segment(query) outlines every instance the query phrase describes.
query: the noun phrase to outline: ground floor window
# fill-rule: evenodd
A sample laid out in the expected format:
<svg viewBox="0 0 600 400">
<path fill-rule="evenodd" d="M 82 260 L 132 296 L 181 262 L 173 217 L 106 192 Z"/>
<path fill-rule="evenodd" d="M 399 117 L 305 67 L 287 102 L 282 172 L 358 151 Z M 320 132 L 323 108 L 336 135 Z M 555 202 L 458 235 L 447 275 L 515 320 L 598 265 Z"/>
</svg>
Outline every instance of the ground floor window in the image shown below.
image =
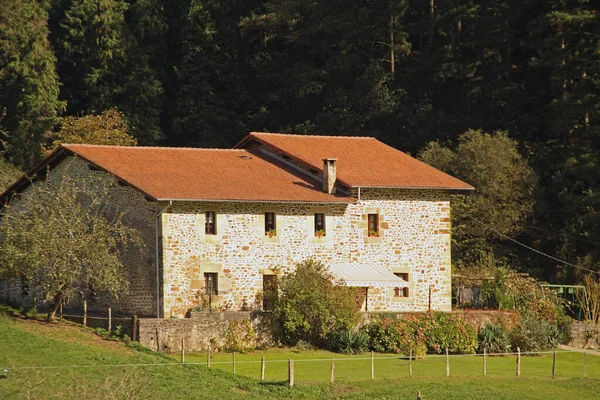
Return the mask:
<svg viewBox="0 0 600 400">
<path fill-rule="evenodd" d="M 409 289 L 408 287 L 404 287 L 402 288 L 396 287 L 394 296 L 397 297 L 409 297 Z M 394 273 L 394 275 L 407 282 L 409 281 L 409 274 L 407 273 Z"/>
<path fill-rule="evenodd" d="M 276 299 L 278 289 L 277 280 L 277 275 L 263 275 L 263 310 L 272 310 Z"/>
<path fill-rule="evenodd" d="M 205 285 L 205 294 L 210 295 L 217 295 L 218 293 L 218 274 L 216 273 L 204 273 Z"/>
</svg>

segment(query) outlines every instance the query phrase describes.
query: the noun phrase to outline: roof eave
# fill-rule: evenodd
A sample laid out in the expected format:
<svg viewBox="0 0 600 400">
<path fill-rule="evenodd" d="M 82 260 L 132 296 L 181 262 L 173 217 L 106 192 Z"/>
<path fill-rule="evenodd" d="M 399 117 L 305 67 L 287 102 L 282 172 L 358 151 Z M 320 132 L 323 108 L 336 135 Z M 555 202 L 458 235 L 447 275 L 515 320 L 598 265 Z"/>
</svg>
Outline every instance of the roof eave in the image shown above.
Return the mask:
<svg viewBox="0 0 600 400">
<path fill-rule="evenodd" d="M 301 200 L 261 199 L 213 199 L 175 198 L 159 198 L 155 201 L 167 201 L 190 202 L 223 202 L 236 203 L 240 202 L 245 203 L 307 203 L 330 204 L 353 204 L 357 202 L 357 199 L 351 198 L 346 199 L 342 200 L 331 200 L 327 201 L 319 200 Z"/>
<path fill-rule="evenodd" d="M 476 189 L 473 187 L 447 187 L 439 186 L 441 187 L 431 186 L 402 186 L 380 185 L 351 185 L 352 188 L 356 188 L 379 189 L 400 189 L 423 190 L 441 190 L 464 191 L 473 191 Z"/>
</svg>

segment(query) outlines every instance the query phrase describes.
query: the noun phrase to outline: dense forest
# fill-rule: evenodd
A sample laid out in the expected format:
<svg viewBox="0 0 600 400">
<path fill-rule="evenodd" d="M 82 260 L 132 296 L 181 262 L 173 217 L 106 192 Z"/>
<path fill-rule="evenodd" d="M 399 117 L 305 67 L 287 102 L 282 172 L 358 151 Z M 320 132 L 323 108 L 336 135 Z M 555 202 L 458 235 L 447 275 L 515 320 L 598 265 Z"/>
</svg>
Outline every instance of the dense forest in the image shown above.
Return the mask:
<svg viewBox="0 0 600 400">
<path fill-rule="evenodd" d="M 600 109 L 600 23 L 596 2 L 589 0 L 352 0 L 311 1 L 307 0 L 0 0 L 0 129 L 4 155 L 3 170 L 15 166 L 23 171 L 38 161 L 59 128 L 61 118 L 100 113 L 115 108 L 124 114 L 131 134 L 140 145 L 231 147 L 249 131 L 260 131 L 373 136 L 414 156 L 433 141 L 459 152 L 459 138 L 471 128 L 489 132 L 504 131 L 536 174 L 536 189 L 532 191 L 531 212 L 511 236 L 528 245 L 582 267 L 600 270 L 598 247 L 600 243 Z M 556 282 L 577 280 L 579 270 L 551 260 L 496 236 L 495 256 L 512 266 Z M 492 213 L 493 202 L 486 207 Z"/>
</svg>

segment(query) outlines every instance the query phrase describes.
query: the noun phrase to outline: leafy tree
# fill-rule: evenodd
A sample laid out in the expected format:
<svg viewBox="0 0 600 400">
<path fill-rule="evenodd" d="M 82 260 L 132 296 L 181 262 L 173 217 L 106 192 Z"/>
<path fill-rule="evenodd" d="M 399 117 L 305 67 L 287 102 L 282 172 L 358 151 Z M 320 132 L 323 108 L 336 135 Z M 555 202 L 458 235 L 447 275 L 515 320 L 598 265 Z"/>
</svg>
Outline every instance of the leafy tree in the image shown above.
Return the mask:
<svg viewBox="0 0 600 400">
<path fill-rule="evenodd" d="M 455 246 L 452 256 L 455 265 L 469 265 L 477 262 L 487 253 L 492 251 L 501 238 L 498 234 L 513 236 L 521 232 L 525 223 L 532 213 L 534 205 L 534 193 L 536 182 L 535 174 L 526 161 L 518 152 L 516 142 L 508 137 L 507 133 L 500 131 L 490 135 L 479 130 L 470 130 L 460 136 L 458 145 L 453 149 L 442 145 L 438 142 L 431 142 L 419 155 L 420 159 L 473 185 L 476 189 L 474 193 L 467 195 L 452 195 L 453 209 L 453 238 Z"/>
<path fill-rule="evenodd" d="M 74 180 L 68 178 L 68 167 L 65 175 L 35 183 L 30 189 L 12 200 L 2 211 L 0 229 L 0 276 L 6 279 L 19 279 L 28 284 L 32 290 L 41 289 L 49 305 L 48 319 L 52 319 L 61 301 L 77 292 L 86 297 L 91 291 L 98 292 L 105 291 L 116 297 L 127 291 L 129 285 L 123 258 L 126 252 L 141 249 L 142 242 L 138 231 L 124 224 L 124 213 L 110 206 L 111 183 L 102 179 Z"/>
<path fill-rule="evenodd" d="M 115 109 L 105 110 L 101 115 L 87 115 L 79 117 L 69 116 L 60 118 L 60 128 L 56 134 L 52 144 L 52 148 L 56 148 L 61 144 L 71 143 L 72 144 L 91 144 L 104 145 L 133 146 L 137 145 L 137 140 L 129 135 L 127 123 L 123 114 Z"/>
<path fill-rule="evenodd" d="M 30 168 L 41 156 L 40 146 L 46 133 L 57 123 L 57 114 L 63 110 L 64 103 L 58 100 L 59 90 L 59 82 L 55 67 L 56 59 L 49 45 L 48 15 L 40 3 L 34 0 L 0 0 L 0 131 L 6 135 L 4 144 L 7 152 L 6 156 L 15 164 L 23 168 Z"/>
<path fill-rule="evenodd" d="M 358 321 L 358 315 L 356 303 L 356 289 L 334 285 L 334 277 L 330 274 L 322 263 L 311 259 L 296 265 L 295 271 L 283 277 L 279 286 L 279 294 L 275 302 L 273 313 L 273 317 L 282 340 L 289 345 L 294 345 L 301 340 L 320 346 L 325 346 L 327 334 L 336 330 L 352 328 Z"/>
</svg>

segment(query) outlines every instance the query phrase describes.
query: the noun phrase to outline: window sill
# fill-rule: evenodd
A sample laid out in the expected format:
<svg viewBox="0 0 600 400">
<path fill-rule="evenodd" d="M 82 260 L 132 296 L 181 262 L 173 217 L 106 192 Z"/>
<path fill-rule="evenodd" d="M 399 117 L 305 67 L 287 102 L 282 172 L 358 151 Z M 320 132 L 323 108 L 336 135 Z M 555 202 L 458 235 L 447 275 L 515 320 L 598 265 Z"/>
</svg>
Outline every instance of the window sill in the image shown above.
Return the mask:
<svg viewBox="0 0 600 400">
<path fill-rule="evenodd" d="M 367 244 L 381 244 L 382 242 L 382 237 L 380 236 L 378 237 L 365 237 L 364 239 L 364 243 Z"/>
</svg>

